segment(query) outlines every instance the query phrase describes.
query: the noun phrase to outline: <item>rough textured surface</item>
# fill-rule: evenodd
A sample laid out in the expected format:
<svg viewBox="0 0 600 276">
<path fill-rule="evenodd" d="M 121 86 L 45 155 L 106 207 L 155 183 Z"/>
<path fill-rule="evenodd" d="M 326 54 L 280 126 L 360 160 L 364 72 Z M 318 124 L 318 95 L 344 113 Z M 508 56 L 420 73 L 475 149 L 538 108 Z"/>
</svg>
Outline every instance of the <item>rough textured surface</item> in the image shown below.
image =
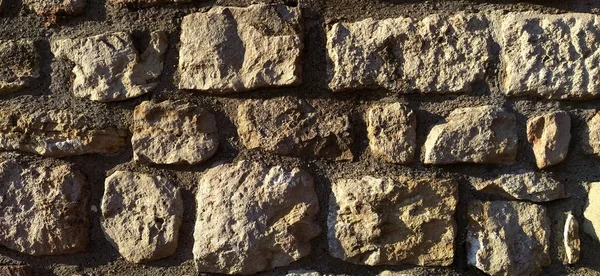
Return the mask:
<svg viewBox="0 0 600 276">
<path fill-rule="evenodd" d="M 555 200 L 567 197 L 565 186 L 563 182 L 556 180 L 549 175 L 539 172 L 527 172 L 522 170 L 517 172 L 501 175 L 500 177 L 490 180 L 477 180 L 472 183 L 476 189 L 483 192 L 497 194 L 505 197 L 509 199 L 514 199 L 527 200 L 537 202 L 542 202 Z"/>
<path fill-rule="evenodd" d="M 120 7 L 126 6 L 137 7 L 146 7 L 166 4 L 173 3 L 183 3 L 196 2 L 207 1 L 205 0 L 108 0 L 107 2 L 112 5 L 114 5 Z"/>
<path fill-rule="evenodd" d="M 39 60 L 40 58 L 37 52 L 33 41 L 29 40 L 9 40 L 7 41 L 0 41 L 0 93 L 7 93 L 16 91 L 27 86 L 35 79 L 39 77 Z"/>
<path fill-rule="evenodd" d="M 27 9 L 32 11 L 39 15 L 45 16 L 66 15 L 78 15 L 84 12 L 87 0 L 23 0 L 23 4 Z"/>
<path fill-rule="evenodd" d="M 87 205 L 89 192 L 85 176 L 67 164 L 49 164 L 41 162 L 31 162 L 17 161 L 19 156 L 3 154 L 0 159 L 0 245 L 29 255 L 54 255 L 78 252 L 86 249 L 88 242 L 88 213 Z"/>
<path fill-rule="evenodd" d="M 73 92 L 76 97 L 88 98 L 94 101 L 105 102 L 120 101 L 146 94 L 156 85 L 155 79 L 160 75 L 163 67 L 163 55 L 167 47 L 167 36 L 163 31 L 151 32 L 151 38 L 149 44 L 143 54 L 139 55 L 129 34 L 122 32 L 108 33 L 80 39 L 62 39 L 51 42 L 51 48 L 56 58 L 70 60 L 75 65 L 72 71 L 75 76 L 73 83 Z"/>
<path fill-rule="evenodd" d="M 223 164 L 206 171 L 200 181 L 196 199 L 197 205 L 197 217 L 194 234 L 194 258 L 200 272 L 209 272 L 247 275 L 281 266 L 285 266 L 309 254 L 311 250 L 310 240 L 320 234 L 320 227 L 313 221 L 320 208 L 313 187 L 312 177 L 296 168 L 288 171 L 279 166 L 269 167 L 255 162 L 241 161 L 235 164 Z"/>
<path fill-rule="evenodd" d="M 385 162 L 404 164 L 413 162 L 416 149 L 416 131 L 417 123 L 416 114 L 406 106 L 399 103 L 383 103 L 376 104 L 369 109 L 366 116 L 369 145 L 372 154 Z"/>
<path fill-rule="evenodd" d="M 172 185 L 170 181 L 162 177 L 149 174 L 126 171 L 117 171 L 106 179 L 104 194 L 101 207 L 102 211 L 101 225 L 106 237 L 127 261 L 138 263 L 163 258 L 173 254 L 177 248 L 179 228 L 181 224 L 183 215 L 183 203 L 178 188 Z"/>
<path fill-rule="evenodd" d="M 494 201 L 490 202 L 472 201 L 468 207 L 467 259 L 469 264 L 476 267 L 489 275 L 536 275 L 540 273 L 543 267 L 550 264 L 549 248 L 550 244 L 550 221 L 547 216 L 546 208 L 542 206 L 523 202 L 509 201 Z"/>
<path fill-rule="evenodd" d="M 227 7 L 214 7 L 207 12 L 188 15 L 183 19 L 179 55 L 179 89 L 195 89 L 215 93 L 240 92 L 262 87 L 296 85 L 301 83 L 301 59 L 303 47 L 303 36 L 300 9 L 279 5 L 256 4 L 245 8 Z"/>
<path fill-rule="evenodd" d="M 503 16 L 499 40 L 501 51 L 500 55 L 502 67 L 502 89 L 506 94 L 518 96 L 532 94 L 551 99 L 580 99 L 595 98 L 600 96 L 600 42 L 600 17 L 592 14 L 580 14 L 574 13 L 555 15 L 532 13 L 516 13 Z"/>
<path fill-rule="evenodd" d="M 30 276 L 31 274 L 30 269 L 25 265 L 5 265 L 7 266 L 0 265 L 0 275 L 5 276 Z"/>
<path fill-rule="evenodd" d="M 576 218 L 571 214 L 573 213 L 568 213 L 567 218 L 565 222 L 563 236 L 563 244 L 565 248 L 566 255 L 565 262 L 567 264 L 574 264 L 578 262 L 581 248 L 579 234 L 579 225 Z"/>
<path fill-rule="evenodd" d="M 557 164 L 563 161 L 567 156 L 571 135 L 571 120 L 569 114 L 563 111 L 557 111 L 529 119 L 527 123 L 527 138 L 533 146 L 533 150 L 536 160 L 537 168 L 543 168 Z"/>
<path fill-rule="evenodd" d="M 263 100 L 248 100 L 239 106 L 237 112 L 237 131 L 243 144 L 250 149 L 261 148 L 281 155 L 302 156 L 312 157 L 316 156 L 329 158 L 337 160 L 353 160 L 351 149 L 353 139 L 351 131 L 351 125 L 348 117 L 329 113 L 324 113 L 314 108 L 305 101 L 288 97 Z"/>
<path fill-rule="evenodd" d="M 327 33 L 327 46 L 330 62 L 329 72 L 331 76 L 329 87 L 335 91 L 382 87 L 390 90 L 406 92 L 417 90 L 423 93 L 440 93 L 467 92 L 471 91 L 473 83 L 483 78 L 490 56 L 489 50 L 491 42 L 487 18 L 481 15 L 460 13 L 450 16 L 431 15 L 419 21 L 404 17 L 376 20 L 369 18 L 355 23 L 335 23 Z"/>
<path fill-rule="evenodd" d="M 29 152 L 51 157 L 60 157 L 96 153 L 115 153 L 125 146 L 125 132 L 116 128 L 94 129 L 87 123 L 87 118 L 79 114 L 74 114 L 67 110 L 35 110 L 30 113 L 19 112 L 20 109 L 0 108 L 0 150 L 15 150 Z"/>
<path fill-rule="evenodd" d="M 148 163 L 163 164 L 196 164 L 208 159 L 216 153 L 219 143 L 219 135 L 214 116 L 203 108 L 187 103 L 166 101 L 158 103 L 144 101 L 134 109 L 134 123 L 132 140 L 132 145 L 134 152 L 134 160 Z"/>
<path fill-rule="evenodd" d="M 453 111 L 446 117 L 445 122 L 432 128 L 427 137 L 425 144 L 425 151 L 424 164 L 447 164 L 464 162 L 473 163 L 494 163 L 503 164 L 512 163 L 516 156 L 517 148 L 516 120 L 514 115 L 501 108 L 492 106 L 482 106 L 478 107 L 460 108 Z"/>
<path fill-rule="evenodd" d="M 600 241 L 600 182 L 594 182 L 589 184 L 588 200 L 585 207 L 583 228 L 585 232 L 597 241 Z"/>
<path fill-rule="evenodd" d="M 414 179 L 409 177 L 389 178 L 377 178 L 366 176 L 361 179 L 343 179 L 336 181 L 332 186 L 332 193 L 330 197 L 328 217 L 328 233 L 329 253 L 333 256 L 352 263 L 371 265 L 390 265 L 409 264 L 429 266 L 444 266 L 452 264 L 454 255 L 455 222 L 453 217 L 458 200 L 457 183 L 447 179 Z"/>
<path fill-rule="evenodd" d="M 581 139 L 583 144 L 583 151 L 587 154 L 596 156 L 600 156 L 600 112 L 596 112 L 595 115 L 591 116 L 586 122 L 586 128 L 582 138 Z"/>
</svg>

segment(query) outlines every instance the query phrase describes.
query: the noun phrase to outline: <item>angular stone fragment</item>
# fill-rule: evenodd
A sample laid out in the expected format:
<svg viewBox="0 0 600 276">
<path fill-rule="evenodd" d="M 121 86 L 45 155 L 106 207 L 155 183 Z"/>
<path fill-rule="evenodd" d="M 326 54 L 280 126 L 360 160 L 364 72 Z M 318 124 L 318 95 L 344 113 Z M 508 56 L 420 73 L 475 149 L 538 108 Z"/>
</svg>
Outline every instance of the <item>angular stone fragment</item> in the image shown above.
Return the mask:
<svg viewBox="0 0 600 276">
<path fill-rule="evenodd" d="M 580 248 L 579 225 L 575 217 L 569 212 L 566 219 L 564 228 L 563 239 L 565 250 L 566 257 L 565 262 L 567 264 L 574 264 L 579 261 Z"/>
<path fill-rule="evenodd" d="M 501 108 L 492 106 L 482 106 L 478 107 L 459 108 L 451 112 L 444 123 L 433 127 L 426 138 L 424 164 L 447 164 L 464 162 L 469 163 L 486 163 L 509 164 L 513 162 L 516 156 L 517 150 L 516 120 L 514 115 Z"/>
<path fill-rule="evenodd" d="M 0 41 L 0 93 L 9 93 L 23 88 L 29 85 L 33 79 L 38 78 L 40 74 L 39 71 L 39 57 L 35 48 L 33 41 L 25 40 L 12 40 L 8 41 Z"/>
<path fill-rule="evenodd" d="M 571 128 L 570 117 L 568 113 L 563 111 L 557 111 L 529 119 L 527 123 L 527 138 L 529 142 L 533 144 L 533 150 L 536 160 L 537 168 L 543 168 L 557 164 L 563 161 L 567 156 L 571 135 L 570 130 Z"/>
<path fill-rule="evenodd" d="M 56 164 L 49 162 L 36 162 L 18 161 L 20 156 L 9 156 L 5 154 L 0 157 L 0 245 L 19 252 L 31 255 L 53 255 L 73 253 L 84 250 L 88 243 L 88 187 L 84 175 L 67 164 L 62 163 Z"/>
<path fill-rule="evenodd" d="M 535 95 L 551 99 L 582 99 L 597 98 L 600 94 L 600 28 L 600 16 L 592 14 L 572 13 L 554 15 L 534 13 L 515 13 L 503 15 L 499 39 L 502 76 L 501 87 L 505 94 L 518 96 L 527 95 Z"/>
<path fill-rule="evenodd" d="M 288 97 L 263 100 L 248 100 L 239 106 L 237 112 L 237 131 L 243 144 L 250 149 L 261 148 L 282 155 L 315 157 L 316 156 L 329 158 L 337 160 L 353 160 L 351 149 L 352 139 L 350 119 L 344 115 L 333 115 L 329 113 L 325 114 L 316 110 L 305 101 Z"/>
<path fill-rule="evenodd" d="M 23 0 L 23 4 L 27 9 L 32 11 L 39 15 L 44 16 L 67 15 L 78 15 L 83 13 L 86 5 L 86 0 Z"/>
<path fill-rule="evenodd" d="M 451 16 L 431 15 L 420 21 L 405 17 L 376 20 L 369 18 L 355 23 L 335 23 L 327 33 L 327 46 L 330 62 L 329 72 L 331 76 L 329 87 L 334 91 L 382 88 L 406 93 L 415 90 L 425 93 L 443 93 L 470 92 L 473 83 L 483 79 L 490 56 L 491 38 L 487 19 L 484 15 L 459 13 Z"/>
<path fill-rule="evenodd" d="M 191 14 L 183 17 L 178 69 L 180 77 L 178 85 L 180 89 L 195 89 L 215 93 L 241 92 L 263 87 L 294 85 L 301 84 L 303 36 L 300 9 L 281 5 L 256 4 L 245 8 L 231 7 L 213 7 L 207 12 Z"/>
<path fill-rule="evenodd" d="M 194 235 L 195 242 L 193 252 L 199 272 L 206 272 L 247 275 L 287 265 L 309 254 L 311 250 L 310 240 L 319 234 L 320 228 L 314 220 L 319 208 L 317 197 L 313 189 L 313 180 L 309 175 L 296 168 L 289 171 L 279 166 L 269 167 L 256 162 L 242 161 L 235 164 L 223 164 L 206 171 L 199 183 L 197 195 L 197 216 Z"/>
<path fill-rule="evenodd" d="M 410 264 L 428 266 L 446 266 L 452 264 L 454 255 L 455 222 L 453 217 L 458 200 L 458 184 L 448 179 L 414 179 L 409 177 L 389 178 L 377 178 L 366 176 L 361 179 L 344 179 L 336 181 L 332 187 L 333 192 L 330 197 L 328 217 L 328 231 L 329 253 L 335 257 L 353 263 L 371 265 L 391 265 Z"/>
<path fill-rule="evenodd" d="M 584 153 L 598 157 L 600 157 L 600 112 L 596 112 L 592 117 L 587 120 L 586 125 L 586 129 L 581 140 L 582 140 L 583 148 Z"/>
<path fill-rule="evenodd" d="M 126 171 L 117 171 L 106 179 L 104 193 L 101 206 L 102 210 L 101 225 L 106 237 L 125 259 L 131 262 L 138 263 L 162 258 L 172 255 L 177 248 L 179 228 L 181 224 L 183 215 L 183 204 L 178 188 L 172 185 L 170 181 L 162 177 L 149 174 Z"/>
<path fill-rule="evenodd" d="M 71 60 L 75 65 L 72 72 L 75 76 L 73 83 L 73 92 L 76 97 L 87 98 L 96 101 L 103 102 L 120 101 L 139 96 L 148 92 L 156 85 L 155 79 L 160 75 L 163 65 L 163 56 L 167 47 L 167 36 L 163 31 L 151 32 L 150 42 L 144 53 L 139 55 L 129 34 L 121 32 L 109 33 L 78 39 L 65 39 L 53 41 L 50 46 L 56 58 Z"/>
<path fill-rule="evenodd" d="M 405 164 L 413 161 L 416 149 L 416 114 L 407 107 L 399 103 L 388 103 L 386 104 L 377 104 L 371 107 L 367 112 L 367 127 L 370 149 L 373 155 L 387 162 L 394 163 Z"/>
<path fill-rule="evenodd" d="M 207 1 L 205 0 L 108 0 L 107 3 L 117 6 L 123 7 L 124 6 L 145 7 L 154 6 L 173 3 L 183 3 L 196 2 Z"/>
<path fill-rule="evenodd" d="M 26 265 L 0 265 L 0 275 L 5 276 L 30 276 L 31 274 L 29 267 Z"/>
<path fill-rule="evenodd" d="M 176 103 L 168 100 L 157 104 L 146 100 L 136 107 L 134 113 L 134 123 L 132 141 L 132 145 L 134 153 L 134 160 L 148 163 L 165 164 L 196 164 L 208 159 L 216 152 L 219 144 L 219 135 L 214 116 L 204 109 L 188 103 Z"/>
<path fill-rule="evenodd" d="M 514 199 L 527 200 L 537 202 L 545 202 L 567 197 L 564 184 L 557 180 L 546 174 L 534 172 L 517 171 L 517 172 L 506 174 L 492 180 L 475 181 L 473 184 L 477 190 L 490 193 L 501 195 L 510 199 Z"/>
<path fill-rule="evenodd" d="M 298 270 L 288 271 L 289 272 L 285 275 L 288 276 L 324 276 L 320 273 L 315 271 L 311 271 L 302 269 L 300 270 Z"/>
<path fill-rule="evenodd" d="M 115 128 L 94 129 L 83 115 L 74 113 L 68 110 L 35 110 L 30 113 L 24 113 L 23 109 L 1 108 L 0 113 L 0 150 L 15 150 L 34 153 L 50 157 L 61 157 L 95 153 L 115 153 L 125 146 L 126 132 Z"/>
<path fill-rule="evenodd" d="M 493 201 L 489 202 L 473 201 L 468 206 L 467 256 L 469 264 L 476 267 L 489 275 L 538 275 L 541 271 L 542 267 L 550 264 L 549 248 L 550 224 L 545 207 L 529 203 L 513 201 Z"/>
<path fill-rule="evenodd" d="M 584 217 L 583 230 L 589 235 L 596 240 L 600 242 L 600 182 L 594 182 L 589 184 L 588 200 L 585 209 L 584 213 Z"/>
</svg>

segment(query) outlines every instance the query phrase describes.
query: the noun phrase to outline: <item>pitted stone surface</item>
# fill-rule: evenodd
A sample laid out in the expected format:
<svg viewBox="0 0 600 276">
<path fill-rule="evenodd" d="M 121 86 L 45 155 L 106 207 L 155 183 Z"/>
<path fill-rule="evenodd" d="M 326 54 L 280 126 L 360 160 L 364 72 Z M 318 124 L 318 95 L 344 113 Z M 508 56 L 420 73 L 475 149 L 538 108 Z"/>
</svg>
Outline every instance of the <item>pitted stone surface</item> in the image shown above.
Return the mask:
<svg viewBox="0 0 600 276">
<path fill-rule="evenodd" d="M 152 32 L 149 44 L 144 52 L 140 56 L 134 46 L 133 41 L 129 34 L 121 32 L 109 33 L 78 39 L 64 39 L 53 41 L 50 46 L 56 58 L 69 60 L 75 64 L 72 71 L 75 76 L 72 89 L 75 97 L 88 98 L 94 101 L 105 102 L 120 101 L 146 94 L 156 85 L 155 79 L 161 74 L 163 63 L 163 56 L 168 44 L 166 35 L 163 31 Z"/>
<path fill-rule="evenodd" d="M 271 87 L 301 84 L 301 60 L 303 45 L 303 35 L 300 9 L 281 5 L 256 4 L 245 8 L 231 7 L 213 7 L 209 11 L 185 16 L 182 23 L 181 42 L 179 53 L 179 88 L 200 90 L 215 93 L 241 92 L 263 87 Z"/>
<path fill-rule="evenodd" d="M 39 57 L 35 48 L 33 41 L 27 40 L 10 40 L 8 41 L 0 41 L 0 93 L 7 93 L 16 91 L 29 85 L 32 81 L 40 76 L 39 69 Z"/>
<path fill-rule="evenodd" d="M 536 275 L 540 273 L 543 267 L 550 264 L 549 248 L 550 228 L 550 223 L 545 207 L 529 203 L 513 201 L 493 201 L 489 202 L 473 201 L 468 206 L 467 260 L 469 264 L 476 267 L 489 275 Z"/>
<path fill-rule="evenodd" d="M 78 15 L 83 13 L 86 5 L 87 0 L 23 0 L 23 4 L 27 9 L 32 11 L 39 15 L 45 16 L 66 15 Z"/>
<path fill-rule="evenodd" d="M 3 154 L 0 159 L 0 245 L 19 252 L 31 255 L 55 255 L 79 252 L 86 249 L 88 242 L 88 185 L 84 175 L 68 164 L 49 161 L 25 161 L 18 155 Z"/>
<path fill-rule="evenodd" d="M 406 106 L 399 103 L 383 103 L 381 104 L 376 104 L 367 111 L 367 127 L 370 151 L 373 155 L 387 162 L 403 164 L 413 162 L 416 149 L 416 129 L 417 125 L 416 114 Z"/>
<path fill-rule="evenodd" d="M 483 192 L 497 194 L 505 197 L 509 199 L 514 199 L 527 200 L 537 202 L 541 202 L 550 201 L 567 197 L 564 184 L 548 175 L 540 172 L 533 172 L 517 171 L 513 173 L 505 174 L 492 180 L 484 180 L 474 181 L 474 185 L 476 189 Z"/>
<path fill-rule="evenodd" d="M 581 248 L 580 246 L 579 229 L 579 225 L 576 218 L 569 212 L 566 219 L 564 227 L 563 236 L 563 244 L 565 248 L 565 258 L 564 262 L 567 264 L 574 264 L 578 262 Z"/>
<path fill-rule="evenodd" d="M 134 159 L 141 162 L 160 164 L 196 164 L 208 159 L 216 152 L 219 144 L 219 135 L 214 116 L 203 108 L 187 103 L 167 101 L 156 103 L 144 101 L 134 109 L 134 123 L 132 141 L 132 145 L 134 152 Z"/>
<path fill-rule="evenodd" d="M 517 148 L 516 120 L 514 115 L 501 108 L 487 105 L 477 107 L 459 108 L 451 112 L 444 123 L 434 126 L 428 134 L 425 144 L 425 153 L 424 164 L 474 163 L 486 163 L 509 164 L 513 162 L 516 156 Z"/>
<path fill-rule="evenodd" d="M 117 171 L 106 179 L 104 193 L 101 206 L 102 210 L 101 225 L 107 239 L 119 252 L 129 262 L 139 263 L 162 258 L 172 255 L 177 248 L 179 228 L 183 217 L 183 203 L 178 188 L 172 185 L 170 181 L 162 177 L 149 174 L 126 171 Z"/>
<path fill-rule="evenodd" d="M 241 161 L 235 164 L 223 164 L 210 169 L 203 175 L 198 186 L 197 199 L 197 216 L 194 235 L 194 256 L 199 272 L 206 272 L 236 274 L 251 274 L 287 265 L 309 254 L 311 250 L 310 240 L 320 234 L 320 228 L 314 220 L 319 208 L 316 194 L 313 189 L 313 181 L 310 176 L 296 168 L 289 171 L 279 166 L 269 167 L 255 162 Z"/>
<path fill-rule="evenodd" d="M 248 100 L 239 106 L 237 112 L 237 131 L 243 144 L 250 149 L 261 148 L 282 155 L 313 157 L 317 156 L 340 160 L 353 160 L 353 155 L 351 151 L 352 137 L 350 119 L 345 115 L 339 115 L 325 114 L 315 109 L 305 101 L 288 97 L 282 97 L 264 100 Z"/>
<path fill-rule="evenodd" d="M 404 17 L 379 20 L 368 19 L 352 23 L 335 23 L 327 33 L 327 46 L 330 62 L 329 74 L 331 75 L 329 86 L 333 91 L 352 90 L 380 87 L 404 93 L 417 90 L 423 93 L 443 93 L 470 92 L 473 83 L 483 79 L 490 56 L 491 35 L 488 29 L 488 19 L 481 15 L 459 13 L 451 16 L 431 15 L 419 21 Z"/>
<path fill-rule="evenodd" d="M 94 153 L 115 153 L 125 146 L 126 132 L 115 128 L 94 129 L 87 123 L 87 118 L 80 114 L 75 114 L 67 110 L 35 110 L 30 113 L 25 113 L 22 109 L 0 108 L 0 150 L 15 150 L 34 153 L 50 157 L 61 157 Z"/>
<path fill-rule="evenodd" d="M 591 14 L 573 13 L 556 15 L 533 13 L 514 13 L 501 16 L 502 20 L 499 41 L 501 51 L 502 89 L 506 94 L 515 96 L 534 95 L 551 99 L 582 99 L 597 98 L 600 94 L 600 28 L 600 16 Z"/>
<path fill-rule="evenodd" d="M 543 168 L 557 164 L 563 161 L 567 156 L 571 135 L 570 131 L 571 127 L 570 117 L 568 113 L 563 111 L 558 111 L 529 119 L 527 123 L 527 138 L 533 146 L 533 150 L 538 168 Z"/>
<path fill-rule="evenodd" d="M 454 256 L 455 221 L 453 216 L 458 202 L 458 184 L 448 179 L 414 179 L 409 177 L 389 178 L 377 178 L 366 176 L 361 179 L 340 179 L 333 184 L 329 205 L 328 220 L 328 233 L 329 253 L 335 257 L 353 263 L 371 265 L 391 265 L 410 264 L 426 266 L 446 266 L 452 264 Z"/>
<path fill-rule="evenodd" d="M 598 157 L 600 157 L 600 112 L 597 112 L 593 115 L 587 119 L 586 126 L 586 130 L 581 138 L 583 146 L 584 153 Z"/>
<path fill-rule="evenodd" d="M 594 182 L 589 185 L 588 199 L 585 208 L 584 213 L 584 217 L 583 230 L 590 236 L 596 240 L 600 242 L 600 182 Z"/>
<path fill-rule="evenodd" d="M 30 276 L 32 275 L 28 266 L 24 265 L 1 265 L 0 263 L 0 275 L 5 276 Z"/>
</svg>

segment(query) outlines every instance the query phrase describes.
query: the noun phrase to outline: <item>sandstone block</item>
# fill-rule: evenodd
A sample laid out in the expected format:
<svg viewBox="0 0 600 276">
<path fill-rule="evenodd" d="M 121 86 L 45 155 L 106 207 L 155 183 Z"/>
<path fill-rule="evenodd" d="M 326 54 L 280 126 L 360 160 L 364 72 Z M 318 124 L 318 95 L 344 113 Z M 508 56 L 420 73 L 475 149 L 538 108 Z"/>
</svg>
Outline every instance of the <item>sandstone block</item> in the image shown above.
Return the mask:
<svg viewBox="0 0 600 276">
<path fill-rule="evenodd" d="M 469 163 L 486 163 L 509 164 L 513 162 L 516 156 L 517 148 L 516 119 L 514 115 L 501 108 L 492 106 L 482 106 L 478 107 L 459 108 L 451 112 L 444 123 L 434 126 L 428 134 L 425 144 L 424 164 L 447 164 L 464 162 Z"/>
<path fill-rule="evenodd" d="M 313 180 L 309 175 L 296 168 L 289 171 L 279 166 L 269 167 L 256 162 L 242 161 L 235 164 L 223 164 L 207 170 L 200 180 L 197 196 L 197 216 L 194 235 L 194 256 L 199 272 L 206 272 L 248 275 L 287 265 L 309 254 L 311 250 L 310 240 L 319 234 L 320 228 L 314 220 L 319 208 L 318 200 L 313 188 Z"/>
<path fill-rule="evenodd" d="M 330 61 L 329 71 L 331 76 L 329 87 L 335 91 L 380 88 L 406 93 L 415 90 L 425 93 L 443 93 L 470 92 L 472 84 L 484 78 L 485 70 L 490 59 L 491 38 L 487 18 L 481 15 L 459 13 L 451 16 L 431 15 L 419 21 L 404 17 L 379 20 L 368 19 L 352 23 L 335 23 L 327 33 L 327 48 Z"/>
<path fill-rule="evenodd" d="M 165 178 L 149 174 L 124 171 L 117 171 L 106 179 L 104 194 L 101 207 L 102 211 L 101 225 L 107 239 L 119 252 L 129 262 L 139 263 L 162 258 L 172 255 L 177 248 L 179 228 L 183 217 L 183 203 L 178 188 Z"/>
<path fill-rule="evenodd" d="M 533 146 L 533 150 L 536 160 L 537 168 L 543 168 L 557 164 L 563 161 L 567 156 L 571 135 L 570 130 L 571 128 L 570 117 L 568 113 L 563 111 L 558 111 L 529 119 L 527 123 L 527 139 Z"/>
<path fill-rule="evenodd" d="M 73 253 L 84 250 L 88 243 L 88 185 L 84 175 L 67 164 L 55 162 L 49 160 L 36 162 L 17 161 L 18 155 L 9 156 L 5 154 L 0 157 L 0 245 L 19 252 L 31 255 L 53 255 Z"/>
<path fill-rule="evenodd" d="M 56 58 L 70 60 L 75 65 L 72 71 L 75 76 L 73 83 L 73 92 L 76 97 L 88 98 L 94 101 L 105 102 L 120 101 L 139 96 L 149 92 L 156 84 L 155 79 L 160 75 L 163 65 L 163 57 L 168 44 L 166 35 L 163 31 L 152 32 L 149 44 L 145 51 L 140 56 L 134 46 L 133 41 L 129 34 L 121 32 L 109 33 L 78 39 L 66 39 L 56 40 L 51 43 L 51 48 Z"/>
<path fill-rule="evenodd" d="M 245 8 L 231 7 L 213 7 L 208 12 L 192 14 L 184 17 L 182 24 L 181 41 L 178 70 L 180 76 L 179 89 L 195 89 L 215 93 L 241 92 L 263 87 L 271 87 L 301 84 L 303 36 L 300 9 L 281 5 L 256 4 Z"/>
<path fill-rule="evenodd" d="M 0 41 L 0 93 L 7 93 L 16 91 L 29 85 L 32 81 L 40 76 L 39 69 L 39 57 L 35 48 L 33 41 L 25 40 Z"/>
<path fill-rule="evenodd" d="M 600 112 L 597 112 L 587 120 L 586 125 L 586 129 L 581 140 L 582 140 L 583 148 L 584 153 L 598 157 L 600 157 Z"/>
<path fill-rule="evenodd" d="M 427 266 L 446 266 L 452 264 L 454 255 L 455 222 L 453 217 L 458 200 L 458 184 L 448 179 L 415 179 L 407 177 L 391 178 L 377 178 L 366 176 L 361 179 L 342 179 L 335 182 L 332 187 L 333 192 L 330 198 L 328 217 L 328 231 L 329 253 L 335 257 L 353 263 L 371 265 L 392 265 L 409 264 Z"/>
<path fill-rule="evenodd" d="M 569 212 L 566 219 L 564 228 L 563 237 L 563 244 L 565 248 L 566 259 L 565 262 L 567 264 L 574 264 L 579 261 L 580 249 L 579 225 L 575 217 Z"/>
<path fill-rule="evenodd" d="M 486 202 L 474 201 L 469 204 L 468 213 L 467 256 L 469 264 L 476 267 L 489 275 L 538 275 L 541 271 L 542 267 L 550 264 L 549 248 L 550 224 L 545 207 L 539 205 L 522 202 L 510 201 L 496 201 Z"/>
<path fill-rule="evenodd" d="M 483 192 L 501 195 L 509 199 L 514 199 L 527 200 L 537 202 L 543 202 L 550 201 L 567 197 L 565 186 L 562 182 L 558 181 L 546 174 L 534 172 L 516 171 L 515 173 L 505 174 L 492 180 L 480 180 L 473 183 L 476 189 Z"/>
<path fill-rule="evenodd" d="M 399 103 L 387 103 L 385 104 L 377 104 L 371 107 L 367 112 L 367 127 L 370 149 L 373 155 L 387 162 L 403 164 L 413 162 L 416 149 L 416 114 L 407 107 Z"/>
<path fill-rule="evenodd" d="M 315 109 L 305 101 L 288 97 L 263 100 L 248 100 L 239 106 L 237 112 L 237 131 L 243 144 L 250 149 L 261 148 L 281 155 L 317 157 L 324 157 L 339 160 L 353 160 L 351 149 L 353 139 L 351 131 L 350 119 L 344 115 L 325 114 Z"/>
<path fill-rule="evenodd" d="M 157 104 L 146 100 L 136 107 L 134 111 L 134 121 L 132 143 L 134 154 L 134 160 L 148 163 L 163 164 L 197 164 L 210 158 L 217 150 L 219 143 L 219 135 L 214 116 L 204 109 L 188 103 L 176 103 L 168 100 Z"/>
<path fill-rule="evenodd" d="M 589 185 L 588 199 L 585 208 L 584 213 L 584 217 L 583 230 L 589 235 L 596 240 L 600 242 L 600 182 L 594 182 Z"/>
<path fill-rule="evenodd" d="M 502 90 L 508 95 L 520 96 L 525 95 L 534 95 L 551 99 L 582 99 L 597 98 L 600 94 L 600 61 L 600 16 L 591 14 L 571 13 L 557 15 L 533 13 L 514 13 L 502 16 L 502 20 L 499 41 L 501 52 Z"/>
<path fill-rule="evenodd" d="M 23 4 L 27 9 L 32 11 L 39 15 L 44 16 L 67 15 L 78 15 L 83 13 L 86 5 L 87 0 L 23 0 Z"/>
</svg>

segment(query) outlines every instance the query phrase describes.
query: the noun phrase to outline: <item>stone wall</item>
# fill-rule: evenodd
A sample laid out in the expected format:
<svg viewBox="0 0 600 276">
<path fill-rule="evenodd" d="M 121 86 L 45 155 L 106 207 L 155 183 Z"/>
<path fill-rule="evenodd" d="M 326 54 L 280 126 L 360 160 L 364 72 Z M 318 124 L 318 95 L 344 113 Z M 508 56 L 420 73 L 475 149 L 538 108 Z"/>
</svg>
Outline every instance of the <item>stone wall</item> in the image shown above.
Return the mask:
<svg viewBox="0 0 600 276">
<path fill-rule="evenodd" d="M 600 275 L 600 3 L 594 0 L 522 2 L 518 1 L 314 0 L 291 1 L 53 0 L 1 0 L 0 11 L 0 275 L 194 275 L 199 274 L 332 275 Z"/>
</svg>

